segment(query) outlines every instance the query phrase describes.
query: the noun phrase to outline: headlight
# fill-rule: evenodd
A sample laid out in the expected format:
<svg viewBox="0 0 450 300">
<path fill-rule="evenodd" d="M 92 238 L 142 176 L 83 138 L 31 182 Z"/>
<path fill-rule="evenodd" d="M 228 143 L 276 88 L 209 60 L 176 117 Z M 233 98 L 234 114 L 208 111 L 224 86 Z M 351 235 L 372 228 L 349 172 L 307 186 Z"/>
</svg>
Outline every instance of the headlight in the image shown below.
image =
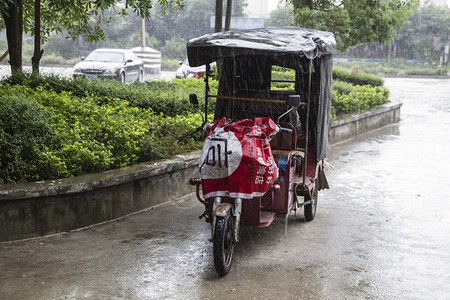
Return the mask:
<svg viewBox="0 0 450 300">
<path fill-rule="evenodd" d="M 115 74 L 115 71 L 117 70 L 113 69 L 109 69 L 108 71 L 108 69 L 103 72 L 106 74 Z"/>
</svg>

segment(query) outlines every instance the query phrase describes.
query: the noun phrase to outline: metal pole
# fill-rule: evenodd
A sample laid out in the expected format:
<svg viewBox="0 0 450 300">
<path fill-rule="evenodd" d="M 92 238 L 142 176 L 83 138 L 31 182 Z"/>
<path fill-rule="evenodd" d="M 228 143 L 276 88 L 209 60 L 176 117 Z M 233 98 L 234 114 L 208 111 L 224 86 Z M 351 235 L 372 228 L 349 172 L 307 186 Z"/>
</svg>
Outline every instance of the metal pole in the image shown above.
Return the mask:
<svg viewBox="0 0 450 300">
<path fill-rule="evenodd" d="M 145 46 L 146 48 L 145 33 L 145 19 L 142 17 L 140 17 L 140 41 L 141 51 L 144 51 Z"/>
<path fill-rule="evenodd" d="M 208 107 L 209 89 L 209 81 L 210 67 L 209 63 L 206 64 L 205 89 L 205 125 L 208 121 L 207 122 L 208 115 Z"/>
<path fill-rule="evenodd" d="M 306 180 L 306 174 L 308 157 L 309 137 L 309 117 L 311 101 L 311 94 L 312 74 L 312 59 L 310 59 L 308 79 L 308 96 L 306 109 L 306 113 L 305 140 L 305 151 L 303 169 L 303 186 L 305 186 Z"/>
</svg>

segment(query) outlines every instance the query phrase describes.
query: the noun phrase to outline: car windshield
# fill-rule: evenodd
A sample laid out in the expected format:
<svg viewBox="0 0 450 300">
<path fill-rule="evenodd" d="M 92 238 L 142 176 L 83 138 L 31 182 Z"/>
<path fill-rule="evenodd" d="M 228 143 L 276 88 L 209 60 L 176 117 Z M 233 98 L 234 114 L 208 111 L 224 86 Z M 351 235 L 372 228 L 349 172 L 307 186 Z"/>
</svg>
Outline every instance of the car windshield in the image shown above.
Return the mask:
<svg viewBox="0 0 450 300">
<path fill-rule="evenodd" d="M 124 61 L 124 54 L 119 52 L 99 51 L 95 51 L 91 53 L 85 58 L 85 61 L 93 61 L 108 62 L 112 62 L 119 63 Z"/>
</svg>

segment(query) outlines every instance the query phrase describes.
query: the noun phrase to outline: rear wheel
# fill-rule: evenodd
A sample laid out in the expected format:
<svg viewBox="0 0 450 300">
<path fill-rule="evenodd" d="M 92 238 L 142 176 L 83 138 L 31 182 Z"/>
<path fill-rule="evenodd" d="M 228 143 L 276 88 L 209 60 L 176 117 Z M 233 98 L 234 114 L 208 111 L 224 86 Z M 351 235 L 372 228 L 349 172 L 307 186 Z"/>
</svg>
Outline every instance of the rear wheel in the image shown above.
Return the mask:
<svg viewBox="0 0 450 300">
<path fill-rule="evenodd" d="M 141 70 L 140 69 L 139 74 L 137 81 L 142 82 L 144 81 L 144 72 L 145 71 Z"/>
<path fill-rule="evenodd" d="M 216 221 L 213 242 L 213 248 L 214 262 L 215 268 L 219 275 L 220 276 L 224 276 L 228 274 L 231 268 L 233 256 L 234 248 L 233 228 L 234 226 L 233 218 L 231 215 L 231 211 L 230 209 L 225 217 L 216 217 Z"/>
<path fill-rule="evenodd" d="M 311 199 L 309 195 L 305 196 L 305 201 L 307 201 L 311 200 L 311 204 L 308 204 L 304 205 L 304 213 L 306 221 L 312 221 L 315 217 L 317 208 L 318 192 L 318 187 L 317 189 L 318 183 L 318 178 L 317 180 L 316 178 L 314 187 L 311 191 Z"/>
</svg>

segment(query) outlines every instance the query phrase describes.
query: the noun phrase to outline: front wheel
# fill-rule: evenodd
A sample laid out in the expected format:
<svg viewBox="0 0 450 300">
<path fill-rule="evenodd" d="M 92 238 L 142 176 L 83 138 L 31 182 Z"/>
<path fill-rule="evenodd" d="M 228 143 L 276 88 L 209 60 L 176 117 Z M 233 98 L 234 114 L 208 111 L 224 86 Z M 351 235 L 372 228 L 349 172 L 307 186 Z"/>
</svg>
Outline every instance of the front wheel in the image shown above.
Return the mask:
<svg viewBox="0 0 450 300">
<path fill-rule="evenodd" d="M 234 237 L 233 239 L 234 225 L 233 218 L 231 215 L 231 211 L 230 209 L 225 217 L 216 217 L 216 221 L 213 242 L 213 248 L 214 262 L 215 268 L 219 275 L 220 276 L 224 276 L 228 274 L 231 268 L 233 256 L 234 246 Z"/>
<path fill-rule="evenodd" d="M 317 180 L 316 178 L 314 187 L 311 192 L 311 199 L 310 199 L 309 195 L 305 196 L 305 201 L 311 200 L 311 204 L 308 204 L 304 205 L 304 213 L 306 221 L 312 221 L 315 217 L 317 208 L 318 196 L 318 178 Z"/>
</svg>

